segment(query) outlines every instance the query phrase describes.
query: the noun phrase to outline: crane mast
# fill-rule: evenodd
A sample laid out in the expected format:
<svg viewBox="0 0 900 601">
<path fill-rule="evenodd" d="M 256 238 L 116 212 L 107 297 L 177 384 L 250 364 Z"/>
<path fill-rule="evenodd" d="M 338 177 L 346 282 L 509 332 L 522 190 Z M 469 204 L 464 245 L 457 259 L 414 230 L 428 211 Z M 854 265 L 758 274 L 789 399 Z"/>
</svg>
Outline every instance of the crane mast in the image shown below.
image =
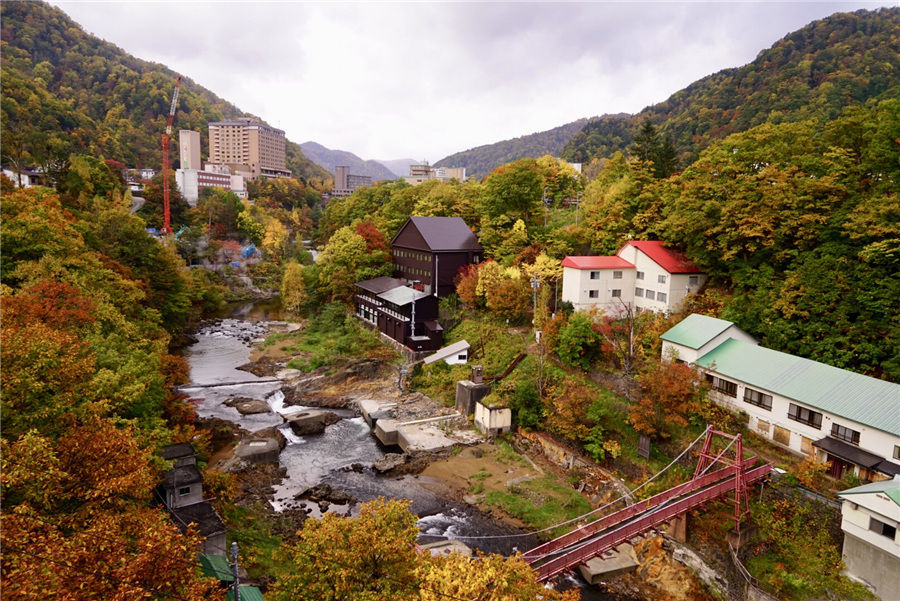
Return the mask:
<svg viewBox="0 0 900 601">
<path fill-rule="evenodd" d="M 163 181 L 163 204 L 164 218 L 162 230 L 162 234 L 171 234 L 170 217 L 170 197 L 169 174 L 169 145 L 177 102 L 181 80 L 181 76 L 178 76 L 174 90 L 169 111 L 166 130 L 162 137 Z"/>
</svg>

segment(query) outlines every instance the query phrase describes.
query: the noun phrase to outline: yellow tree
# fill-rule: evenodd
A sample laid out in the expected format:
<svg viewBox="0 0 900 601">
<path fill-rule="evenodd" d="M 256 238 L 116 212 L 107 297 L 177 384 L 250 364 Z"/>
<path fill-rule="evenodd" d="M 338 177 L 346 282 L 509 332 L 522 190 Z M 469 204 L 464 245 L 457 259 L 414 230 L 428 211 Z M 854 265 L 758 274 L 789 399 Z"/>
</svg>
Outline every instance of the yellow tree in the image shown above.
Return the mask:
<svg viewBox="0 0 900 601">
<path fill-rule="evenodd" d="M 293 313 L 300 313 L 304 308 L 308 300 L 308 296 L 305 285 L 303 275 L 303 268 L 299 263 L 292 261 L 287 266 L 282 280 L 281 291 L 282 307 Z"/>
<path fill-rule="evenodd" d="M 417 535 L 416 518 L 408 509 L 409 501 L 379 499 L 363 505 L 358 518 L 344 518 L 331 513 L 325 514 L 321 520 L 310 519 L 305 522 L 297 543 L 284 546 L 284 561 L 276 573 L 277 581 L 266 596 L 277 601 L 335 601 L 349 599 L 364 601 L 411 599 L 416 589 L 414 574 L 418 558 L 414 543 Z"/>
<path fill-rule="evenodd" d="M 468 601 L 533 601 L 537 599 L 548 601 L 576 601 L 580 596 L 577 589 L 561 592 L 547 588 L 537 580 L 536 574 L 528 564 L 518 555 L 508 558 L 493 554 L 469 558 L 455 553 L 447 556 L 427 558 L 417 570 L 419 585 L 419 600 L 424 601 L 442 601 L 449 598 L 464 599 Z"/>
</svg>

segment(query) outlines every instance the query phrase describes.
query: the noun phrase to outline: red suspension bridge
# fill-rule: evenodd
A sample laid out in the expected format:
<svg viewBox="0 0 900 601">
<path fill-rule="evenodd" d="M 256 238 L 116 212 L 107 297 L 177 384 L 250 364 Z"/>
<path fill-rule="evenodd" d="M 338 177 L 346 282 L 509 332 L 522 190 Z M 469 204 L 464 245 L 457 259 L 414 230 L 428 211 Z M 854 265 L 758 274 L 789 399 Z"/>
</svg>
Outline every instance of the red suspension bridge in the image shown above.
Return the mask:
<svg viewBox="0 0 900 601">
<path fill-rule="evenodd" d="M 757 457 L 744 458 L 741 436 L 717 431 L 708 427 L 693 478 L 651 497 L 604 516 L 575 530 L 536 547 L 525 553 L 523 557 L 537 572 L 540 580 L 546 581 L 632 539 L 696 508 L 718 501 L 724 501 L 734 509 L 731 515 L 735 522 L 735 531 L 740 532 L 741 524 L 749 514 L 747 495 L 749 486 L 769 475 L 772 464 L 757 465 Z M 718 453 L 713 450 L 717 440 L 731 441 Z"/>
</svg>

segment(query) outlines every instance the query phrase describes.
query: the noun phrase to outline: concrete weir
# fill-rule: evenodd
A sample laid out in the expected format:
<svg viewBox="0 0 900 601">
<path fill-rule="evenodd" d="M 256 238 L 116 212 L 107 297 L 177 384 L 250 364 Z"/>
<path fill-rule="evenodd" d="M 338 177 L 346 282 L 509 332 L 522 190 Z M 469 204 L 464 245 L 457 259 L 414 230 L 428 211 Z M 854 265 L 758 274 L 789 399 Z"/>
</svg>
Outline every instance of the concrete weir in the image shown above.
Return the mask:
<svg viewBox="0 0 900 601">
<path fill-rule="evenodd" d="M 370 427 L 376 427 L 377 421 L 383 418 L 388 418 L 393 416 L 393 410 L 397 405 L 397 403 L 386 403 L 372 399 L 362 399 L 355 402 L 363 418 Z"/>
</svg>

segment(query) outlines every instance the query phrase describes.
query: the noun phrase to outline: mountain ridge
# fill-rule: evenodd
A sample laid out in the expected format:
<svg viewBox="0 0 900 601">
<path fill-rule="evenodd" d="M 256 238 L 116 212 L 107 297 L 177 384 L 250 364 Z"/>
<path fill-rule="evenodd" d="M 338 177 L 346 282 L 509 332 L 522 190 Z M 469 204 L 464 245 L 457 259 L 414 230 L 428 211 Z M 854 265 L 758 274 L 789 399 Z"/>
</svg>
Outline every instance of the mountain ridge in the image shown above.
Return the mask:
<svg viewBox="0 0 900 601">
<path fill-rule="evenodd" d="M 6 147 L 18 155 L 14 160 L 27 161 L 44 166 L 65 162 L 71 153 L 92 153 L 135 167 L 152 167 L 158 169 L 162 162 L 160 137 L 165 128 L 171 98 L 178 75 L 167 66 L 137 58 L 114 44 L 88 33 L 62 10 L 40 1 L 27 2 L 5 2 L 0 4 L 3 78 L 2 133 Z M 192 80 L 188 74 L 183 74 L 174 127 L 204 132 L 210 122 L 234 118 L 261 118 L 243 111 Z M 298 178 L 326 182 L 332 176 L 303 155 L 298 143 L 287 140 L 286 145 L 286 166 Z M 201 135 L 202 154 L 208 157 L 208 136 Z M 41 106 L 43 111 L 31 110 L 31 106 Z M 4 150 L 4 159 L 9 160 L 9 152 Z"/>
<path fill-rule="evenodd" d="M 316 164 L 333 174 L 336 166 L 350 166 L 350 174 L 369 176 L 375 181 L 384 180 L 392 180 L 397 178 L 395 173 L 379 161 L 363 159 L 350 151 L 331 149 L 314 141 L 308 141 L 300 144 L 301 149 L 305 155 Z"/>
</svg>

